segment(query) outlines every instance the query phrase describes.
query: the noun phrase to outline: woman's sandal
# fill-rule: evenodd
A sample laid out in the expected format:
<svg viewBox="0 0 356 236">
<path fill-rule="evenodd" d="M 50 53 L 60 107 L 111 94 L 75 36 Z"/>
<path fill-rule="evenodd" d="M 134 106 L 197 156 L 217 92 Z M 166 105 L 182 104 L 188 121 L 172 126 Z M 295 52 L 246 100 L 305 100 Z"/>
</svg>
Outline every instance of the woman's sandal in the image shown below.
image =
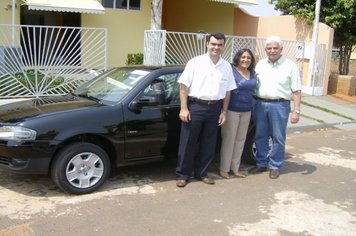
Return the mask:
<svg viewBox="0 0 356 236">
<path fill-rule="evenodd" d="M 246 176 L 247 175 L 240 173 L 242 172 L 233 172 L 235 176 L 241 178 L 245 178 Z"/>
<path fill-rule="evenodd" d="M 229 179 L 230 178 L 229 173 L 221 171 L 219 173 L 221 177 L 226 178 L 224 179 Z"/>
</svg>

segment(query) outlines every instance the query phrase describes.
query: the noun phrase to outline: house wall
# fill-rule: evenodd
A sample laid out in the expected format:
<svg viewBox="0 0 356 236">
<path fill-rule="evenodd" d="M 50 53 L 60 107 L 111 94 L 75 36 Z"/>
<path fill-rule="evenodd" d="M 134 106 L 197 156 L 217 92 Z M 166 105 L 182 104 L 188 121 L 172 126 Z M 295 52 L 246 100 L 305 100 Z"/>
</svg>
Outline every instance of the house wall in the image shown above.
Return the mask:
<svg viewBox="0 0 356 236">
<path fill-rule="evenodd" d="M 234 13 L 235 11 L 234 18 L 233 35 L 240 36 L 251 36 L 256 37 L 257 35 L 259 19 L 260 18 L 252 16 L 245 13 L 239 8 L 235 8 Z"/>
<path fill-rule="evenodd" d="M 162 16 L 162 28 L 168 31 L 183 32 L 195 32 L 202 31 L 207 33 L 216 32 L 221 32 L 227 35 L 232 35 L 233 33 L 234 5 L 230 4 L 224 4 L 216 2 L 212 2 L 207 0 L 164 0 L 164 4 Z"/>
<path fill-rule="evenodd" d="M 309 62 L 310 50 L 312 42 L 312 33 L 313 29 L 312 25 L 308 25 L 305 21 L 290 15 L 288 16 L 275 16 L 255 17 L 247 14 L 238 8 L 235 9 L 234 26 L 234 35 L 241 36 L 253 36 L 259 38 L 266 38 L 271 35 L 279 35 L 283 40 L 298 41 L 305 42 L 305 56 L 306 58 L 303 67 L 303 73 L 302 78 L 304 87 L 308 87 L 309 80 L 308 75 Z M 325 44 L 327 52 L 326 57 L 326 64 L 324 72 L 323 85 L 322 95 L 326 95 L 327 91 L 328 82 L 331 71 L 330 67 L 334 30 L 330 27 L 322 23 L 319 23 L 318 28 L 318 44 Z"/>
<path fill-rule="evenodd" d="M 85 13 L 81 14 L 81 27 L 108 28 L 108 49 L 107 66 L 109 67 L 125 65 L 128 53 L 143 53 L 143 44 L 144 30 L 150 29 L 151 9 L 151 2 L 146 0 L 141 0 L 141 10 L 138 11 L 134 10 L 110 9 L 106 7 L 105 14 L 89 14 Z M 11 4 L 12 0 L 0 0 L 0 24 L 12 24 L 11 20 L 12 18 L 12 11 L 9 7 L 9 11 L 5 9 L 8 4 Z M 20 6 L 24 2 L 17 0 L 17 7 L 15 10 L 16 19 L 15 24 L 20 24 Z"/>
<path fill-rule="evenodd" d="M 10 5 L 11 7 L 12 1 L 13 0 L 0 0 L 0 24 L 12 24 L 12 9 L 8 7 Z M 20 4 L 21 4 L 19 0 L 16 0 L 15 2 L 17 6 L 15 9 L 15 24 L 19 24 L 20 22 L 20 13 L 19 8 Z"/>
<path fill-rule="evenodd" d="M 108 54 L 107 63 L 109 68 L 115 66 L 121 66 L 125 65 L 128 53 L 143 53 L 144 41 L 144 30 L 150 29 L 151 12 L 150 5 L 151 7 L 150 1 L 141 1 L 141 11 L 131 10 L 113 9 L 105 8 L 105 14 L 82 14 L 82 27 L 108 28 Z"/>
</svg>

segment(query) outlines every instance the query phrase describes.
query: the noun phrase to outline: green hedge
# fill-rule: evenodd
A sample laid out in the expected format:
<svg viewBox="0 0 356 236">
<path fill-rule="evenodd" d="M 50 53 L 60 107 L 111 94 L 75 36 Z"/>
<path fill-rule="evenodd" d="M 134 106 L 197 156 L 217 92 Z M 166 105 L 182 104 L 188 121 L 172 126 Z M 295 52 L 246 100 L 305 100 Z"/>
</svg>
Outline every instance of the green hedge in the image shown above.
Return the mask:
<svg viewBox="0 0 356 236">
<path fill-rule="evenodd" d="M 143 64 L 143 53 L 131 53 L 127 55 L 126 65 L 139 65 Z"/>
<path fill-rule="evenodd" d="M 45 77 L 45 75 L 39 71 L 37 71 L 37 84 L 44 84 L 48 85 L 48 88 L 52 88 L 57 86 L 64 82 L 64 78 L 62 77 L 53 78 L 52 76 L 47 75 L 47 77 Z M 29 70 L 26 70 L 25 72 L 27 76 L 28 80 L 25 79 L 25 77 L 24 73 L 16 73 L 15 76 L 21 84 L 23 84 L 26 88 L 30 88 L 32 86 L 30 85 L 31 83 L 33 87 L 34 86 L 36 82 L 36 75 L 35 70 L 31 70 L 33 69 Z M 42 80 L 46 79 L 45 80 L 45 81 Z"/>
</svg>

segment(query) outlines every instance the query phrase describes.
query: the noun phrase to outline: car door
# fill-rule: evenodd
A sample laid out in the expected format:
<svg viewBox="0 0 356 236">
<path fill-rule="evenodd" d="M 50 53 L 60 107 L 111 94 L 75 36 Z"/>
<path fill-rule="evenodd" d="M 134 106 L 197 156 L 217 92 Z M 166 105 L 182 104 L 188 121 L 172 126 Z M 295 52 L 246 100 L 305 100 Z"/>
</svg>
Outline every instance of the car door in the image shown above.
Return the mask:
<svg viewBox="0 0 356 236">
<path fill-rule="evenodd" d="M 131 109 L 127 109 L 124 113 L 126 122 L 125 123 L 126 128 L 125 133 L 125 160 L 141 160 L 161 157 L 166 156 L 176 155 L 178 146 L 180 130 L 179 109 L 180 111 L 179 98 L 179 85 L 177 81 L 181 73 L 175 72 L 173 73 L 168 73 L 155 77 L 152 81 L 130 104 Z"/>
</svg>

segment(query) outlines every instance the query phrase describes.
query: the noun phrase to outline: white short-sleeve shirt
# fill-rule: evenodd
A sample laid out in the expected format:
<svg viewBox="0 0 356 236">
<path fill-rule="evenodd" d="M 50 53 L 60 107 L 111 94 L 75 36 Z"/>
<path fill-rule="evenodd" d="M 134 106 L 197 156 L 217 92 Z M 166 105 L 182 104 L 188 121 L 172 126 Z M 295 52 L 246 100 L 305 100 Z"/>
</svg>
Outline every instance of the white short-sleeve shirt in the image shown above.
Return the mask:
<svg viewBox="0 0 356 236">
<path fill-rule="evenodd" d="M 178 81 L 178 83 L 183 84 L 188 87 L 189 91 L 188 96 L 194 97 L 205 100 L 217 100 L 224 99 L 227 91 L 230 91 L 236 88 L 236 84 L 234 78 L 231 65 L 225 60 L 221 58 L 219 60 L 216 64 L 213 63 L 208 55 L 209 54 L 203 54 L 192 59 L 188 62 L 183 72 Z"/>
</svg>

